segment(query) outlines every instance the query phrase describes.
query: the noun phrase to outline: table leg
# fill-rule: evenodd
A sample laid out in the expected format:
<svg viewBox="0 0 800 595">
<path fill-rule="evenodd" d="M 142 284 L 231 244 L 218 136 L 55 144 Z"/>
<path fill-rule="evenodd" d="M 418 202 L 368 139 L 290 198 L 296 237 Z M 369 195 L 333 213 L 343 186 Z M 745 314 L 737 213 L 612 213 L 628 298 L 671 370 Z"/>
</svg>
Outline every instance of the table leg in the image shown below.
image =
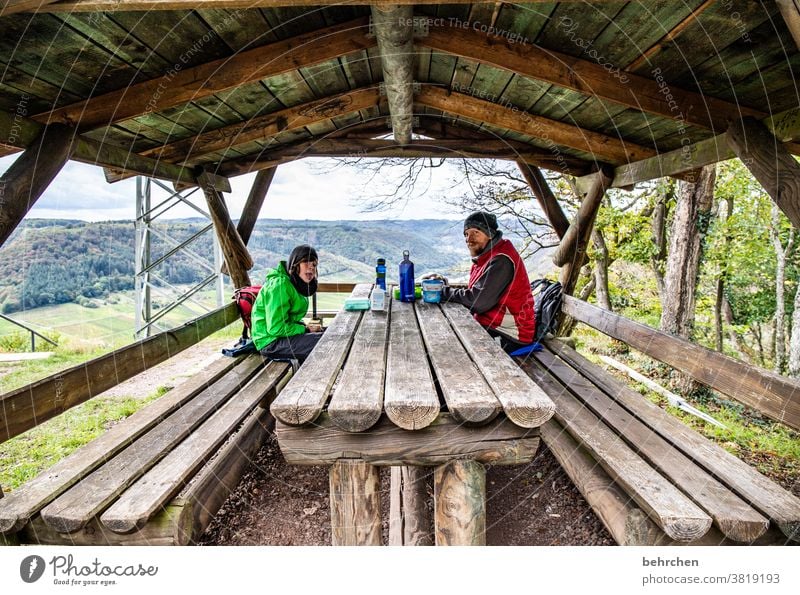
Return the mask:
<svg viewBox="0 0 800 595">
<path fill-rule="evenodd" d="M 426 468 L 413 466 L 392 466 L 391 471 L 389 537 L 389 545 L 424 546 L 433 545 L 433 536 L 431 528 L 431 520 L 427 505 Z"/>
<path fill-rule="evenodd" d="M 380 485 L 378 468 L 360 460 L 338 460 L 330 468 L 330 497 L 332 540 L 332 545 L 382 545 L 380 506 Z"/>
<path fill-rule="evenodd" d="M 435 533 L 436 545 L 485 545 L 486 511 L 486 483 L 484 466 L 480 463 L 470 460 L 454 460 L 436 468 L 434 475 Z"/>
</svg>

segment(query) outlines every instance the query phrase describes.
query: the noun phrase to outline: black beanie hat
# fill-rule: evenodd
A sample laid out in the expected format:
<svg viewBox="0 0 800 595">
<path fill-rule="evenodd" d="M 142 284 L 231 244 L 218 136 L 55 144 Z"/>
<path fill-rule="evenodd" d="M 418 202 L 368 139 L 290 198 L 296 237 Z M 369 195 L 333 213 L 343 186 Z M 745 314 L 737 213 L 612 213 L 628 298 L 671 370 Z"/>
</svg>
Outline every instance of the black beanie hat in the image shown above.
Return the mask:
<svg viewBox="0 0 800 595">
<path fill-rule="evenodd" d="M 470 228 L 478 229 L 484 233 L 490 238 L 493 238 L 498 231 L 497 220 L 495 215 L 487 212 L 477 211 L 468 216 L 464 223 L 464 231 Z"/>
</svg>

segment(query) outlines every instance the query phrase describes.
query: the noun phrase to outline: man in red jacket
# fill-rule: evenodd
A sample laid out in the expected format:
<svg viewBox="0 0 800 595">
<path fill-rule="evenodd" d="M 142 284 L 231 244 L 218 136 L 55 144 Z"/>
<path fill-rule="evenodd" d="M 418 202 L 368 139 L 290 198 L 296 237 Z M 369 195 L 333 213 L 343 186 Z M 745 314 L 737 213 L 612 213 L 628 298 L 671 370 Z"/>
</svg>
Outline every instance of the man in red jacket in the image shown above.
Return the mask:
<svg viewBox="0 0 800 595">
<path fill-rule="evenodd" d="M 475 318 L 493 337 L 499 337 L 503 349 L 509 353 L 523 346 L 533 343 L 535 327 L 534 301 L 527 272 L 519 254 L 510 241 L 502 238 L 502 232 L 498 230 L 496 215 L 481 211 L 470 214 L 464 222 L 464 237 L 473 261 L 467 289 L 458 289 L 445 286 L 441 300 L 458 303 L 468 307 Z"/>
</svg>

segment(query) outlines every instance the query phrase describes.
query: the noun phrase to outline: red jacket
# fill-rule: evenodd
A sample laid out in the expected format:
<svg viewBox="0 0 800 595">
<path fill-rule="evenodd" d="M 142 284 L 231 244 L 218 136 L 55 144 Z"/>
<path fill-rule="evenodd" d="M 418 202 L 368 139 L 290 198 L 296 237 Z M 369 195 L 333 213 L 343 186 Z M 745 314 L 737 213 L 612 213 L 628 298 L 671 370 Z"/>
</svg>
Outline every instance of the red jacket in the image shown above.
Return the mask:
<svg viewBox="0 0 800 595">
<path fill-rule="evenodd" d="M 505 238 L 475 259 L 470 272 L 469 287 L 473 286 L 483 274 L 489 262 L 496 258 L 509 258 L 514 266 L 514 274 L 510 283 L 500 297 L 496 305 L 487 311 L 474 314 L 475 318 L 482 326 L 496 329 L 523 344 L 529 344 L 533 342 L 535 330 L 535 318 L 534 301 L 527 272 L 521 258 L 511 242 Z"/>
</svg>

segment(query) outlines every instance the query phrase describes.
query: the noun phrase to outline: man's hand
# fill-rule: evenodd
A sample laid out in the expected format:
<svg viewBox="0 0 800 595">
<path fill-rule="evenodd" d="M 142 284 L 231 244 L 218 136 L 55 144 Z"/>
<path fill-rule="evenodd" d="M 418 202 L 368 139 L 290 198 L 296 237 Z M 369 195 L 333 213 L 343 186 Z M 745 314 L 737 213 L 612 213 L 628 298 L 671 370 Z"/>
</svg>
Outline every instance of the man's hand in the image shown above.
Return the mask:
<svg viewBox="0 0 800 595">
<path fill-rule="evenodd" d="M 312 321 L 306 325 L 308 330 L 308 332 L 315 333 L 321 332 L 324 330 L 322 326 L 321 322 Z"/>
<path fill-rule="evenodd" d="M 441 281 L 445 284 L 443 285 L 447 285 L 449 284 L 448 279 L 444 276 L 438 273 L 431 273 L 422 277 L 422 280 L 429 280 L 433 279 Z"/>
</svg>

